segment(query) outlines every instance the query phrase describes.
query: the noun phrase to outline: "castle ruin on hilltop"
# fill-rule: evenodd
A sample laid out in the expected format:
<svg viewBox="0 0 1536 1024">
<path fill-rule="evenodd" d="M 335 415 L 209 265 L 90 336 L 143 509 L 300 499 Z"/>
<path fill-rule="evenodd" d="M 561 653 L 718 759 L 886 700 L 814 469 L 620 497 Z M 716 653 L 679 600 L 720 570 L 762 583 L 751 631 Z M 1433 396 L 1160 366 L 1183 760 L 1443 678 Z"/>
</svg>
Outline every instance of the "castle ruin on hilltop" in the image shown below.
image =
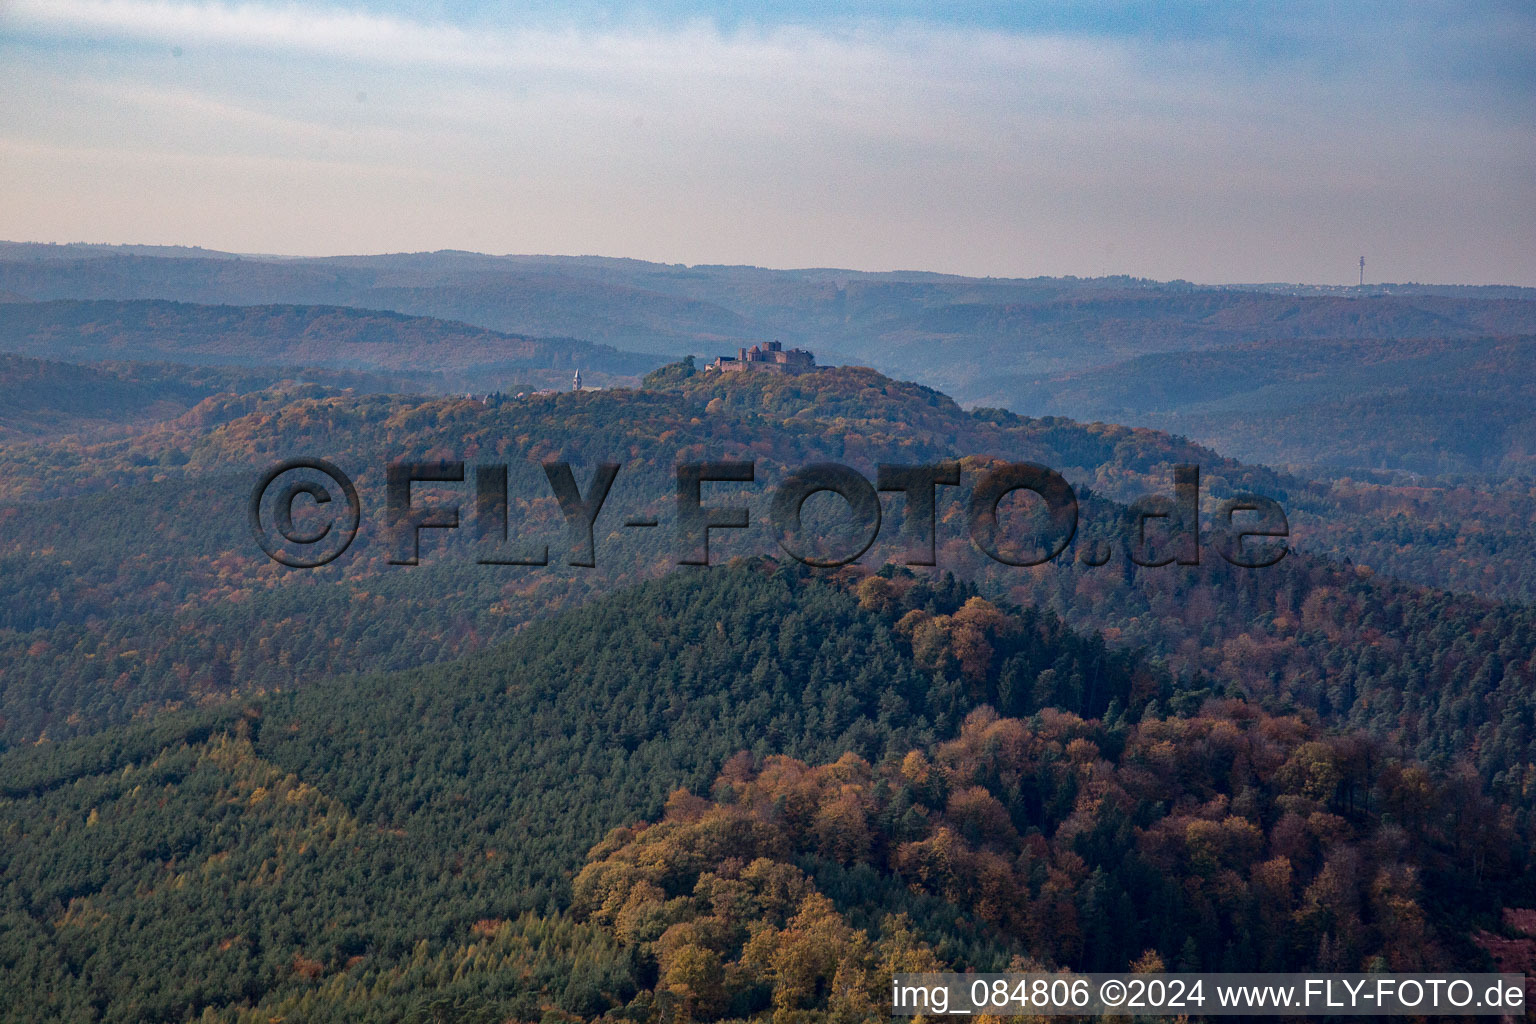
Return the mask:
<svg viewBox="0 0 1536 1024">
<path fill-rule="evenodd" d="M 754 345 L 751 349 L 739 348 L 737 357 L 721 355 L 708 365 L 707 370 L 722 372 L 761 371 L 788 374 L 797 374 L 817 369 L 813 353 L 802 349 L 785 349 L 780 341 L 770 341 L 763 345 Z"/>
</svg>

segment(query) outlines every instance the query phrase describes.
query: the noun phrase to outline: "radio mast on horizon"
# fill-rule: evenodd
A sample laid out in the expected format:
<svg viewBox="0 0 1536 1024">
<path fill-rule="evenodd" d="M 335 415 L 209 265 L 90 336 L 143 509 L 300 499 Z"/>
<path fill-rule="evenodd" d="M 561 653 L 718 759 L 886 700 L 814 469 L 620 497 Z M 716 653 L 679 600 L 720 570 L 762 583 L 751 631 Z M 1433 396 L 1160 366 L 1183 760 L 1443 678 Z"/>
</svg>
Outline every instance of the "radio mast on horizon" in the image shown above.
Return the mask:
<svg viewBox="0 0 1536 1024">
<path fill-rule="evenodd" d="M 1362 254 L 1359 259 L 1360 276 L 1359 283 L 1363 289 L 1365 264 L 1365 258 Z"/>
</svg>

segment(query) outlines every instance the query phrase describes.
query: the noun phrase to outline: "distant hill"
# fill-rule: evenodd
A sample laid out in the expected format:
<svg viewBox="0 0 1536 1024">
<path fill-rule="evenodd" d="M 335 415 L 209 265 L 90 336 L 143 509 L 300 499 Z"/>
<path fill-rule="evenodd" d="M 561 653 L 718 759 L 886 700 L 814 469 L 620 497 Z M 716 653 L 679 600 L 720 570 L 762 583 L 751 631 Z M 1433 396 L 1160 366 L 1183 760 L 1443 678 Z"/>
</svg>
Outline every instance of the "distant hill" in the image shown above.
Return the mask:
<svg viewBox="0 0 1536 1024">
<path fill-rule="evenodd" d="M 756 329 L 735 312 L 691 298 L 651 290 L 630 281 L 606 281 L 480 257 L 465 259 L 452 254 L 428 261 L 388 258 L 365 260 L 278 260 L 262 259 L 78 254 L 73 258 L 0 260 L 0 287 L 39 299 L 162 299 L 203 304 L 254 305 L 274 304 L 331 305 L 390 310 L 415 316 L 462 320 L 483 328 L 515 334 L 574 336 L 675 357 L 712 339 L 750 337 Z"/>
<path fill-rule="evenodd" d="M 286 380 L 368 392 L 438 392 L 445 386 L 441 376 L 426 373 L 385 375 L 310 367 L 211 367 L 176 364 L 115 361 L 83 365 L 0 353 L 0 441 L 65 437 L 97 438 L 178 418 L 212 396 L 224 393 L 243 393 L 270 387 Z"/>
<path fill-rule="evenodd" d="M 711 356 L 772 338 L 813 350 L 822 364 L 858 364 L 941 389 L 964 405 L 998 406 L 1022 413 L 1126 420 L 1193 434 L 1247 459 L 1326 468 L 1389 468 L 1436 474 L 1518 475 L 1530 457 L 1520 395 L 1459 385 L 1447 409 L 1402 386 L 1415 365 L 1434 373 L 1436 343 L 1536 336 L 1536 289 L 1501 286 L 1380 285 L 1360 288 L 1271 284 L 1217 287 L 1123 277 L 998 279 L 915 272 L 868 273 L 828 268 L 778 270 L 744 266 L 687 266 L 598 257 L 499 256 L 453 251 L 307 259 L 239 256 L 200 249 L 0 244 L 0 291 L 35 299 L 161 300 L 208 305 L 333 307 L 313 327 L 281 326 L 310 337 L 307 346 L 288 337 L 286 361 L 313 364 L 423 369 L 459 373 L 450 389 L 476 392 L 515 382 L 548 387 L 556 370 L 580 367 L 595 386 L 638 376 L 659 361 L 552 339 L 569 337 L 633 352 Z M 1339 391 L 1344 410 L 1317 405 L 1319 391 L 1291 385 L 1273 391 L 1270 406 L 1293 417 L 1249 436 L 1217 408 L 1194 407 L 1244 389 L 1241 380 L 1274 372 L 1256 364 L 1269 358 L 1329 375 L 1377 341 L 1409 341 L 1395 391 L 1366 380 L 1366 393 Z M 1164 409 L 1116 400 L 1117 380 L 1189 371 L 1191 405 Z M 273 344 L 270 326 L 211 324 L 192 331 L 233 336 L 234 349 Z M 172 346 L 190 351 L 133 357 L 229 361 L 230 345 L 182 340 Z M 454 322 L 452 327 L 413 325 L 333 312 L 342 306 Z M 1234 354 L 1188 363 L 1146 358 L 1244 348 L 1270 345 L 1250 365 Z M 545 345 L 544 350 L 490 366 L 487 348 Z M 30 354 L 66 359 L 128 357 L 18 348 Z M 358 344 L 363 331 L 393 336 L 382 348 Z M 0 333 L 21 315 L 16 307 L 0 307 Z M 480 354 L 438 365 L 445 348 Z M 1489 415 L 1499 439 L 1475 436 Z M 455 335 L 451 347 L 428 339 L 443 331 Z M 323 332 L 347 342 L 332 353 Z M 1480 392 L 1492 402 L 1485 414 L 1477 405 Z M 544 376 L 516 372 L 539 365 Z"/>
<path fill-rule="evenodd" d="M 1085 420 L 1143 424 L 1178 433 L 1244 460 L 1334 470 L 1379 469 L 1443 475 L 1536 476 L 1536 334 L 1514 337 L 1327 340 L 1283 339 L 1200 352 L 1146 355 L 1093 370 L 1029 379 L 1008 375 L 996 380 L 991 400 Z"/>
<path fill-rule="evenodd" d="M 1536 288 L 1523 286 L 1495 284 L 1475 285 L 1449 285 L 1426 283 L 1372 283 L 1361 286 L 1351 285 L 1311 285 L 1273 282 L 1267 283 L 1228 285 L 1231 290 L 1265 292 L 1294 295 L 1334 295 L 1358 297 L 1384 295 L 1417 296 L 1433 295 L 1472 298 L 1510 298 L 1528 300 L 1536 299 Z"/>
<path fill-rule="evenodd" d="M 8 306 L 0 317 L 0 349 L 45 358 L 75 360 L 168 360 L 190 363 L 245 365 L 301 365 L 384 372 L 451 373 L 480 383 L 479 390 L 493 390 L 499 375 L 529 370 L 581 371 L 609 377 L 635 376 L 657 365 L 658 359 L 569 338 L 536 338 L 504 334 L 459 323 L 382 311 L 330 306 L 208 306 L 157 300 L 50 300 Z"/>
<path fill-rule="evenodd" d="M 238 305 L 281 303 L 348 305 L 445 318 L 516 334 L 573 336 L 646 352 L 710 354 L 773 338 L 813 349 L 831 362 L 858 362 L 944 388 L 964 402 L 979 401 L 996 373 L 1045 374 L 1085 369 L 1152 352 L 1204 349 L 1278 337 L 1406 337 L 1516 334 L 1536 331 L 1536 289 L 1397 286 L 1345 291 L 1264 286 L 1249 290 L 1127 278 L 982 279 L 918 272 L 871 273 L 825 268 L 782 270 L 735 266 L 685 266 L 593 257 L 493 256 L 455 251 L 310 259 L 247 258 L 180 249 L 174 258 L 116 249 L 0 246 L 0 288 L 37 298 L 155 298 Z"/>
<path fill-rule="evenodd" d="M 158 367 L 104 368 L 41 360 L 10 354 L 0 354 L 0 440 L 73 434 L 90 436 L 115 425 L 143 424 L 167 420 L 183 414 L 200 400 L 225 389 L 221 385 L 232 382 L 216 378 L 190 379 Z"/>
<path fill-rule="evenodd" d="M 1030 394 L 1009 392 L 1001 382 L 1099 368 L 1147 354 L 1199 351 L 1267 340 L 1310 339 L 1465 338 L 1536 331 L 1536 302 L 1518 299 L 1467 299 L 1438 297 L 1296 297 L 1214 290 L 1189 293 L 1137 292 L 1087 294 L 1027 303 L 962 303 L 937 306 L 892 324 L 881 323 L 877 365 L 892 365 L 950 392 L 963 402 L 1003 405 L 1032 415 L 1048 411 L 1030 403 Z M 859 314 L 873 321 L 884 314 L 871 307 Z"/>
<path fill-rule="evenodd" d="M 116 255 L 137 255 L 171 259 L 179 258 L 194 259 L 236 259 L 240 255 L 194 246 L 86 243 L 36 243 L 0 241 L 0 259 L 68 260 Z"/>
</svg>

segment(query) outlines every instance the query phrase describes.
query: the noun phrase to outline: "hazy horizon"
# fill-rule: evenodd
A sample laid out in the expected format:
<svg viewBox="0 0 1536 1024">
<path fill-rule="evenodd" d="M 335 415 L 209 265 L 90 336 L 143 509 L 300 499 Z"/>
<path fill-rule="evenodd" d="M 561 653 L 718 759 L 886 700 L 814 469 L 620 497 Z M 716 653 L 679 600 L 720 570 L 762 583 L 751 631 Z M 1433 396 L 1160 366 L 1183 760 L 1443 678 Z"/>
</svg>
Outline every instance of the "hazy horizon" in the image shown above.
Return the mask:
<svg viewBox="0 0 1536 1024">
<path fill-rule="evenodd" d="M 910 266 L 864 267 L 822 265 L 781 266 L 747 262 L 727 263 L 690 263 L 678 260 L 650 259 L 620 254 L 535 252 L 491 252 L 456 248 L 359 252 L 301 253 L 245 252 L 191 243 L 157 243 L 74 240 L 0 239 L 0 245 L 70 247 L 98 249 L 168 249 L 255 260 L 290 260 L 367 259 L 402 256 L 426 256 L 452 253 L 494 259 L 533 260 L 595 260 L 644 263 L 657 266 L 691 269 L 742 269 L 778 273 L 847 273 L 867 275 L 919 275 L 976 280 L 1015 281 L 1043 279 L 1092 281 L 1125 278 L 1157 284 L 1185 284 L 1199 288 L 1289 287 L 1335 289 L 1357 289 L 1357 285 L 1346 282 L 1310 281 L 1207 281 L 1178 278 L 1161 278 L 1118 273 L 1085 275 L 1049 272 L 1029 275 L 973 275 L 939 268 Z M 1403 287 L 1532 288 L 1506 281 L 1457 282 L 1425 280 L 1375 281 L 1367 274 L 1364 289 Z"/>
<path fill-rule="evenodd" d="M 1528 130 L 1536 103 L 1536 12 L 1519 4 L 1354 5 L 1345 13 L 1323 4 L 1224 8 L 1195 3 L 1080 2 L 1024 11 L 1008 5 L 852 4 L 834 12 L 791 0 L 752 11 L 693 2 L 530 4 L 513 11 L 469 0 L 372 5 L 162 0 L 0 0 L 0 57 L 11 84 L 0 98 L 0 152 L 11 186 L 0 200 L 0 232 L 45 241 L 102 238 L 308 256 L 347 251 L 609 252 L 663 263 L 859 268 L 920 267 L 969 276 L 1118 275 L 1222 284 L 1296 281 L 1350 285 L 1365 254 L 1367 280 L 1536 286 L 1536 136 Z"/>
</svg>

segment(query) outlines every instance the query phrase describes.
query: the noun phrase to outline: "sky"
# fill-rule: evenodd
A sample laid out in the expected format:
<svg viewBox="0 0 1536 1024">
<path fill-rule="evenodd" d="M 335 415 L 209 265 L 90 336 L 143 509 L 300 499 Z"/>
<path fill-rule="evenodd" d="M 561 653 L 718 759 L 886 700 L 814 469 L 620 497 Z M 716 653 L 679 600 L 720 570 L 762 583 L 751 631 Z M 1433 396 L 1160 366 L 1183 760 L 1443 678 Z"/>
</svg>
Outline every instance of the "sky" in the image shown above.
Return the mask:
<svg viewBox="0 0 1536 1024">
<path fill-rule="evenodd" d="M 197 0 L 0 0 L 0 239 L 181 244 L 243 252 L 306 255 L 436 250 L 624 256 L 666 262 L 929 270 L 995 276 L 1126 274 L 1203 282 L 1355 283 L 1362 254 L 1368 281 L 1536 284 L 1536 9 L 1526 0 L 1503 3 L 1222 3 L 1218 2 L 918 3 L 481 3 L 201 2 Z"/>
</svg>

